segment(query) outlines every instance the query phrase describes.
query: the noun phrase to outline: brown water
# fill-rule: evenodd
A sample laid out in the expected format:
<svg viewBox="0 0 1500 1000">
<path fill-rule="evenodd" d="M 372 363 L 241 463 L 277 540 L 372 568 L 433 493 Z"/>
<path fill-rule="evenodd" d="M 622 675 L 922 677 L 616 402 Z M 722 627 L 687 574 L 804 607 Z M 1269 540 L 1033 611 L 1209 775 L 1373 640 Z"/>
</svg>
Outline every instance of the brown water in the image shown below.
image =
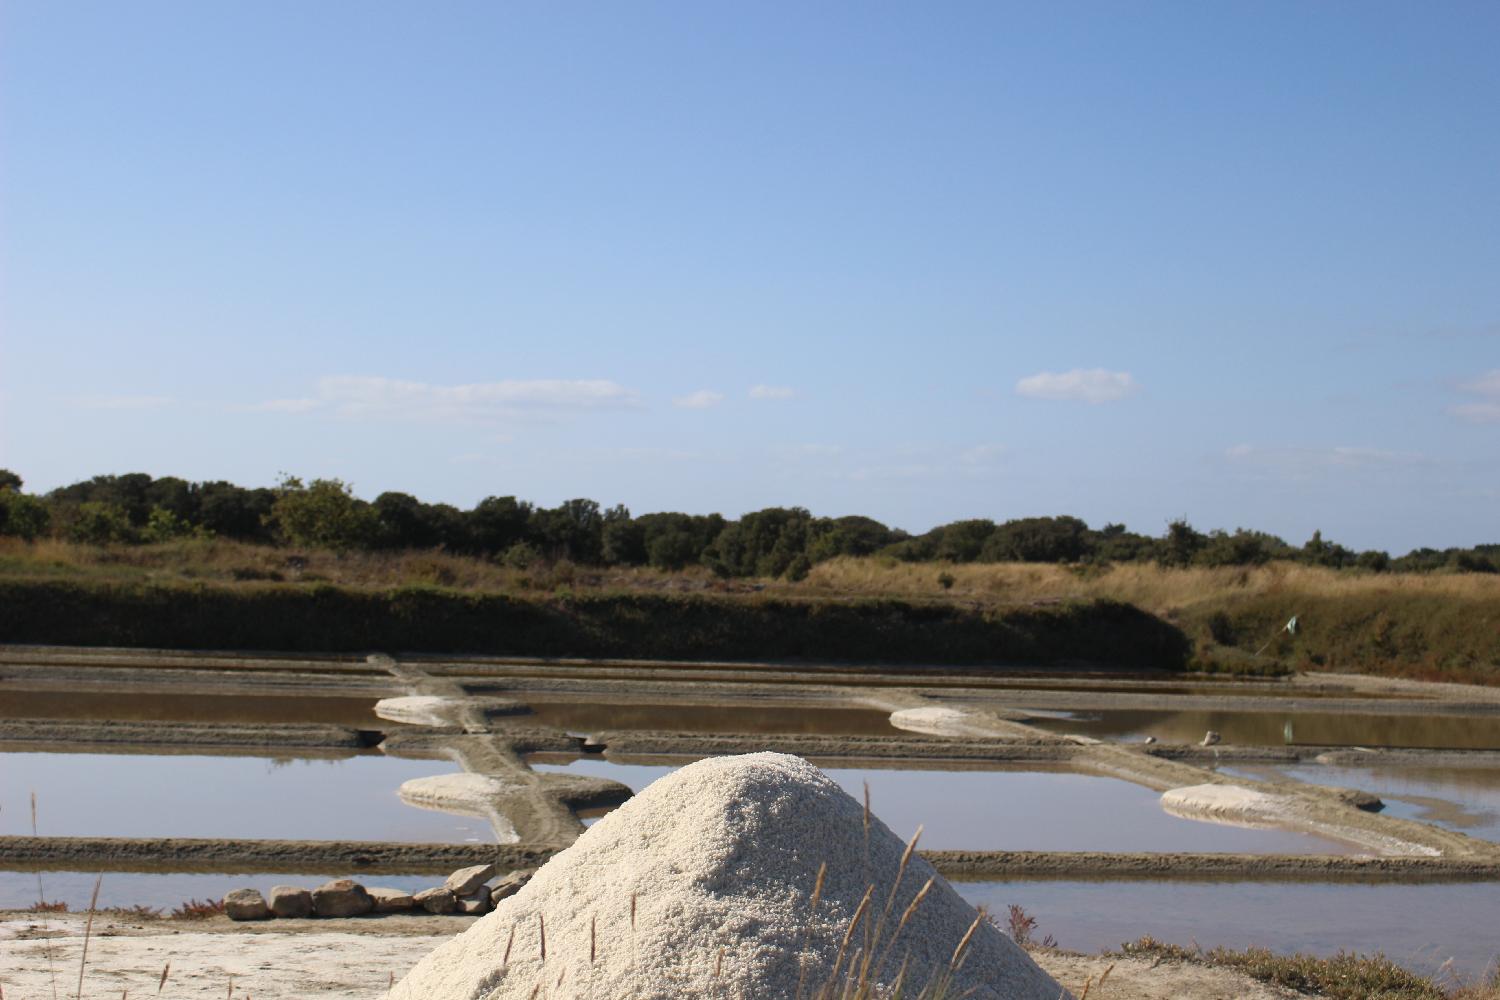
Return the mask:
<svg viewBox="0 0 1500 1000">
<path fill-rule="evenodd" d="M 1226 743 L 1267 746 L 1289 745 L 1469 749 L 1500 749 L 1500 715 L 1470 717 L 1261 711 L 1162 711 L 1131 709 L 1079 711 L 1071 719 L 1037 719 L 1032 725 L 1053 732 L 1080 734 L 1103 739 L 1137 741 L 1151 735 L 1164 742 L 1197 743 L 1209 729 L 1218 732 Z"/>
<path fill-rule="evenodd" d="M 396 789 L 407 779 L 454 772 L 458 766 L 445 761 L 407 760 L 376 754 L 337 759 L 178 755 L 0 753 L 0 835 L 31 834 L 30 794 L 36 792 L 38 804 L 37 833 L 46 836 L 183 837 L 424 842 L 493 842 L 496 834 L 484 820 L 413 808 L 399 800 Z"/>
<path fill-rule="evenodd" d="M 843 735 L 895 735 L 900 732 L 889 723 L 889 713 L 878 709 L 764 704 L 631 703 L 540 701 L 521 696 L 532 708 L 532 716 L 537 722 L 572 732 L 589 733 L 611 730 L 648 730 L 682 732 L 743 734 L 748 733 Z"/>
<path fill-rule="evenodd" d="M 825 766 L 825 773 L 860 800 L 868 784 L 873 812 L 905 840 L 922 825 L 921 846 L 931 849 L 1132 852 L 1204 852 L 1318 854 L 1345 854 L 1355 849 L 1320 837 L 1278 830 L 1250 829 L 1183 819 L 1162 811 L 1157 792 L 1125 781 L 1055 769 L 996 768 L 952 770 Z M 596 757 L 584 757 L 567 764 L 533 763 L 535 769 L 587 775 L 620 781 L 636 791 L 676 769 L 676 765 L 619 764 Z"/>
<path fill-rule="evenodd" d="M 1482 975 L 1500 953 L 1500 883 L 1394 884 L 1378 885 L 1233 882 L 1042 882 L 960 882 L 954 886 L 970 903 L 987 906 L 1004 921 L 1009 905 L 1018 905 L 1037 920 L 1036 937 L 1051 933 L 1062 948 L 1087 952 L 1116 948 L 1145 934 L 1181 946 L 1265 947 L 1282 954 L 1302 952 L 1328 956 L 1343 950 L 1380 953 L 1416 972 L 1432 974 L 1451 957 L 1454 971 L 1472 980 Z"/>
<path fill-rule="evenodd" d="M 0 718 L 105 721 L 184 722 L 219 722 L 249 724 L 294 724 L 317 723 L 369 728 L 387 728 L 396 724 L 377 719 L 373 709 L 376 697 L 279 696 L 234 694 L 209 694 L 17 690 L 0 685 Z"/>
</svg>

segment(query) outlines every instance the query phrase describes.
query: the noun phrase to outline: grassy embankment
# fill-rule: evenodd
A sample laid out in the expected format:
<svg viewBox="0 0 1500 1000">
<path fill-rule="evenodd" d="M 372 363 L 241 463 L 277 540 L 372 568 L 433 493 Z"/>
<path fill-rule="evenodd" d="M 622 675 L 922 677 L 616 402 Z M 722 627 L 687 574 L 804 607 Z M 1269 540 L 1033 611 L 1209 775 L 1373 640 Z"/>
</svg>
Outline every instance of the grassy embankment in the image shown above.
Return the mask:
<svg viewBox="0 0 1500 1000">
<path fill-rule="evenodd" d="M 817 565 L 804 581 L 717 579 L 704 570 L 607 569 L 560 565 L 519 569 L 439 552 L 347 553 L 300 551 L 216 541 L 112 548 L 8 541 L 0 545 L 0 641 L 304 649 L 384 649 L 536 655 L 740 659 L 816 659 L 919 663 L 1091 663 L 1268 672 L 1279 666 L 1500 684 L 1500 577 L 1474 574 L 1371 574 L 1278 563 L 1250 569 L 1163 569 L 1153 565 L 1082 567 L 1030 564 L 911 564 L 879 559 L 839 559 Z M 1295 637 L 1277 631 L 1294 614 L 1300 619 Z"/>
</svg>

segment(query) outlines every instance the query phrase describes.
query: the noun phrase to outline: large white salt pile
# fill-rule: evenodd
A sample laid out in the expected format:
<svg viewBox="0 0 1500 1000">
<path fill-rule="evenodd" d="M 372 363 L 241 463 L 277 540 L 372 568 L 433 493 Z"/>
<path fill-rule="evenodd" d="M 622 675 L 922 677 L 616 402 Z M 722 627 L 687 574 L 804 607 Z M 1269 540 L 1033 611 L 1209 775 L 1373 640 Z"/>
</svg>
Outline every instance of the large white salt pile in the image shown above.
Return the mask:
<svg viewBox="0 0 1500 1000">
<path fill-rule="evenodd" d="M 874 816 L 866 837 L 863 807 L 817 769 L 796 756 L 762 753 L 701 761 L 661 779 L 598 823 L 541 869 L 526 887 L 464 933 L 428 954 L 391 993 L 393 1000 L 527 1000 L 543 997 L 655 1000 L 710 997 L 786 1000 L 813 996 L 827 982 L 841 943 L 870 884 L 876 889 L 850 940 L 843 967 L 879 927 L 877 980 L 892 983 L 905 962 L 906 995 L 912 997 L 946 968 L 977 913 L 920 857 L 912 856 L 881 927 L 905 845 Z M 986 1000 L 1058 1000 L 1070 996 L 1000 931 L 981 920 L 968 945 L 949 995 Z M 935 881 L 904 929 L 896 931 L 902 914 L 929 878 Z M 823 862 L 828 870 L 815 912 L 810 900 Z"/>
</svg>

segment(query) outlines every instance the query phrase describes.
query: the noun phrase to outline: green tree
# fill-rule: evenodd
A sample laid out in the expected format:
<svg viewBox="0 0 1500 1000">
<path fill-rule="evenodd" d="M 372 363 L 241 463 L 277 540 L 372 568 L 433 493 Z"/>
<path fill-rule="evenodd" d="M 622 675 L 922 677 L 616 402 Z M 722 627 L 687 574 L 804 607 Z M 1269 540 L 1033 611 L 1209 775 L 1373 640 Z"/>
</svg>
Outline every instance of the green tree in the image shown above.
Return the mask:
<svg viewBox="0 0 1500 1000">
<path fill-rule="evenodd" d="M 41 499 L 19 492 L 19 488 L 0 487 L 0 534 L 24 539 L 30 541 L 46 533 L 51 523 L 51 512 Z"/>
<path fill-rule="evenodd" d="M 994 528 L 983 545 L 978 559 L 987 562 L 1080 562 L 1093 552 L 1092 538 L 1087 524 L 1079 518 L 1068 516 L 1055 517 L 1039 517 L 1010 520 Z"/>
<path fill-rule="evenodd" d="M 580 498 L 567 501 L 555 508 L 536 511 L 533 518 L 535 537 L 543 552 L 553 560 L 566 559 L 581 564 L 599 564 L 602 558 L 604 518 L 596 501 Z"/>
<path fill-rule="evenodd" d="M 484 499 L 467 515 L 469 540 L 473 550 L 490 555 L 504 553 L 517 543 L 528 539 L 534 510 L 530 503 L 518 501 L 515 496 L 492 496 Z"/>
<path fill-rule="evenodd" d="M 1196 555 L 1205 545 L 1207 541 L 1204 535 L 1193 529 L 1185 518 L 1179 518 L 1169 524 L 1156 558 L 1161 565 L 1171 567 L 1185 567 L 1191 565 Z"/>
<path fill-rule="evenodd" d="M 646 562 L 647 550 L 644 525 L 630 516 L 630 512 L 621 504 L 605 512 L 602 530 L 602 559 L 606 564 L 639 566 Z"/>
<path fill-rule="evenodd" d="M 23 485 L 22 477 L 9 469 L 0 468 L 0 491 L 9 491 L 17 493 L 21 492 Z"/>
<path fill-rule="evenodd" d="M 305 485 L 299 478 L 286 476 L 279 485 L 270 516 L 272 525 L 288 541 L 297 545 L 343 550 L 371 546 L 377 536 L 378 520 L 370 506 L 356 499 L 350 487 L 338 479 L 316 479 Z"/>
</svg>

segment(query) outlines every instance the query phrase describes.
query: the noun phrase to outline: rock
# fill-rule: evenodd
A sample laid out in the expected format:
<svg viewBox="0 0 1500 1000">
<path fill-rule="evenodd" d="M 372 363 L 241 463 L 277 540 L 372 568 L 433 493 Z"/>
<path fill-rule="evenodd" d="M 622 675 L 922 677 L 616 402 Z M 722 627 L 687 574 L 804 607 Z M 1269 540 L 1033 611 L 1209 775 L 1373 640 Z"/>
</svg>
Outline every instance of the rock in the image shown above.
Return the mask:
<svg viewBox="0 0 1500 1000">
<path fill-rule="evenodd" d="M 1157 738 L 1153 736 L 1145 736 L 1144 743 L 1147 744 L 1154 744 L 1157 742 Z"/>
<path fill-rule="evenodd" d="M 447 878 L 443 887 L 459 897 L 467 897 L 473 895 L 481 886 L 495 875 L 495 867 L 493 863 L 469 867 L 456 871 Z"/>
<path fill-rule="evenodd" d="M 366 890 L 372 900 L 374 913 L 406 912 L 414 909 L 416 905 L 413 895 L 407 892 L 393 888 L 377 887 L 370 887 Z"/>
<path fill-rule="evenodd" d="M 224 896 L 224 911 L 231 920 L 242 921 L 270 919 L 272 912 L 259 891 L 251 888 L 231 890 Z"/>
<path fill-rule="evenodd" d="M 428 912 L 436 914 L 450 914 L 456 912 L 459 905 L 457 897 L 445 887 L 437 887 L 418 892 L 413 897 L 416 904 Z"/>
<path fill-rule="evenodd" d="M 1221 738 L 1218 732 L 1210 730 L 1205 735 L 1200 744 L 1205 747 L 1216 745 L 1221 742 Z"/>
<path fill-rule="evenodd" d="M 492 905 L 488 891 L 482 887 L 475 895 L 461 899 L 458 904 L 459 912 L 470 915 L 482 915 L 490 911 Z"/>
<path fill-rule="evenodd" d="M 372 911 L 374 903 L 366 889 L 360 884 L 349 879 L 337 879 L 329 882 L 312 891 L 314 913 L 320 917 L 344 917 L 362 915 Z"/>
<path fill-rule="evenodd" d="M 313 914 L 313 898 L 310 891 L 302 887 L 279 885 L 272 888 L 270 892 L 269 908 L 275 916 L 285 918 L 299 918 L 308 917 Z"/>
<path fill-rule="evenodd" d="M 510 873 L 499 880 L 490 890 L 490 896 L 492 904 L 497 904 L 501 901 L 515 894 L 529 882 L 535 870 L 519 870 Z"/>
</svg>

